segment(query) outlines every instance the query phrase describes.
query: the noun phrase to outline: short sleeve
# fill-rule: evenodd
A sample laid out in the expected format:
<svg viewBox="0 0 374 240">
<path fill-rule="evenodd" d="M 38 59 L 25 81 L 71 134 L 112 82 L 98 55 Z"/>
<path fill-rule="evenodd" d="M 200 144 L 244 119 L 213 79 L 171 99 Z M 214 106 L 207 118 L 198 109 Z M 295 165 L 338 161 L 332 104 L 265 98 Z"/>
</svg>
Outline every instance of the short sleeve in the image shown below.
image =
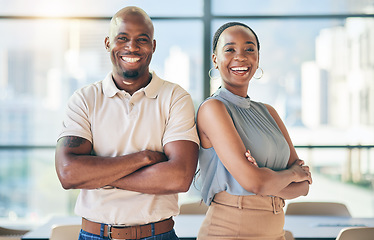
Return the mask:
<svg viewBox="0 0 374 240">
<path fill-rule="evenodd" d="M 87 99 L 84 96 L 81 91 L 77 91 L 71 96 L 69 100 L 66 109 L 66 113 L 62 125 L 62 130 L 58 138 L 69 136 L 75 136 L 84 138 L 88 140 L 92 143 L 91 123 L 89 117 L 89 107 Z"/>
<path fill-rule="evenodd" d="M 199 144 L 199 140 L 196 129 L 195 119 L 195 115 L 194 106 L 191 97 L 185 90 L 178 86 L 172 93 L 169 109 L 169 117 L 166 125 L 165 132 L 163 140 L 163 145 L 169 142 L 180 140 L 185 140 L 192 141 Z"/>
</svg>

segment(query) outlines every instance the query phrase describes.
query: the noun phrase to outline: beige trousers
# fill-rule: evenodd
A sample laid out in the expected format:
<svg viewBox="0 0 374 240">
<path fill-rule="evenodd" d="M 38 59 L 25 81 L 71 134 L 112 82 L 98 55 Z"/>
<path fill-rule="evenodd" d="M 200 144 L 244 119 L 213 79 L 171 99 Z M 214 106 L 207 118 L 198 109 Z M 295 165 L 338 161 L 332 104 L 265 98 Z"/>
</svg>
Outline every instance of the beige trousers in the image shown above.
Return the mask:
<svg viewBox="0 0 374 240">
<path fill-rule="evenodd" d="M 285 219 L 283 210 L 284 204 L 284 200 L 278 197 L 272 197 L 255 195 L 247 196 L 237 196 L 231 195 L 226 192 L 221 192 L 215 195 L 214 199 L 209 208 L 198 235 L 198 240 L 225 240 L 240 239 L 275 240 L 284 240 L 284 232 L 283 228 Z"/>
</svg>

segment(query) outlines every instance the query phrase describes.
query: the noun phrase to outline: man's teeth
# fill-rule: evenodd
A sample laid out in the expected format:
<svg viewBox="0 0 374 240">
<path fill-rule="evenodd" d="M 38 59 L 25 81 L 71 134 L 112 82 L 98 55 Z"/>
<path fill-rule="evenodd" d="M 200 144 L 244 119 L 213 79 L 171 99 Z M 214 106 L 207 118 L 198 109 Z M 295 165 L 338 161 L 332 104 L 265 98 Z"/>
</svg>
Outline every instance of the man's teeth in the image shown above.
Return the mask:
<svg viewBox="0 0 374 240">
<path fill-rule="evenodd" d="M 232 71 L 246 71 L 249 69 L 246 67 L 235 67 L 230 69 L 234 70 Z"/>
<path fill-rule="evenodd" d="M 140 58 L 133 58 L 125 57 L 121 57 L 123 61 L 124 60 L 126 62 L 132 63 L 136 62 L 140 60 Z"/>
</svg>

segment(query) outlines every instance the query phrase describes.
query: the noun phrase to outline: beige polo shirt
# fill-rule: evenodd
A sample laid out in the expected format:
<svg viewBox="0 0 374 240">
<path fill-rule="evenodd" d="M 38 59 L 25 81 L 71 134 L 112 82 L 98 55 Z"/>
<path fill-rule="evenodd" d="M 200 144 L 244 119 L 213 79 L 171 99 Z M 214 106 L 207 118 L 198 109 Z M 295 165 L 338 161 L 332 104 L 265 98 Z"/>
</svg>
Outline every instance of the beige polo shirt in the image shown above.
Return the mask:
<svg viewBox="0 0 374 240">
<path fill-rule="evenodd" d="M 126 92 L 117 88 L 113 81 L 111 73 L 103 80 L 78 90 L 73 94 L 68 103 L 66 116 L 63 122 L 63 129 L 59 137 L 68 136 L 77 136 L 87 139 L 92 143 L 95 154 L 99 156 L 119 156 L 145 150 L 163 151 L 163 147 L 166 143 L 178 140 L 187 140 L 199 143 L 194 120 L 195 113 L 191 97 L 186 91 L 176 84 L 162 80 L 153 73 L 151 82 L 145 87 L 135 92 L 132 96 Z M 158 221 L 178 214 L 178 194 L 160 195 L 153 195 L 117 189 L 100 189 L 90 190 L 82 189 L 78 197 L 75 209 L 76 214 L 96 222 L 111 224 L 135 225 Z"/>
</svg>

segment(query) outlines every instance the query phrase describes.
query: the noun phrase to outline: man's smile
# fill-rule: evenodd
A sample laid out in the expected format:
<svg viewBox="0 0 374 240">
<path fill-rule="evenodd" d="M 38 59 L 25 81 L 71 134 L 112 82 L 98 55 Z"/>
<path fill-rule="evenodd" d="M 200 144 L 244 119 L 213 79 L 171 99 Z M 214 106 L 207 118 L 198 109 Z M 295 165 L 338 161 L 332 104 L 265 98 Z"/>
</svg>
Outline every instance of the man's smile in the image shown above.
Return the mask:
<svg viewBox="0 0 374 240">
<path fill-rule="evenodd" d="M 121 56 L 121 59 L 126 62 L 129 63 L 134 63 L 139 61 L 141 59 L 138 57 L 129 57 Z"/>
</svg>

